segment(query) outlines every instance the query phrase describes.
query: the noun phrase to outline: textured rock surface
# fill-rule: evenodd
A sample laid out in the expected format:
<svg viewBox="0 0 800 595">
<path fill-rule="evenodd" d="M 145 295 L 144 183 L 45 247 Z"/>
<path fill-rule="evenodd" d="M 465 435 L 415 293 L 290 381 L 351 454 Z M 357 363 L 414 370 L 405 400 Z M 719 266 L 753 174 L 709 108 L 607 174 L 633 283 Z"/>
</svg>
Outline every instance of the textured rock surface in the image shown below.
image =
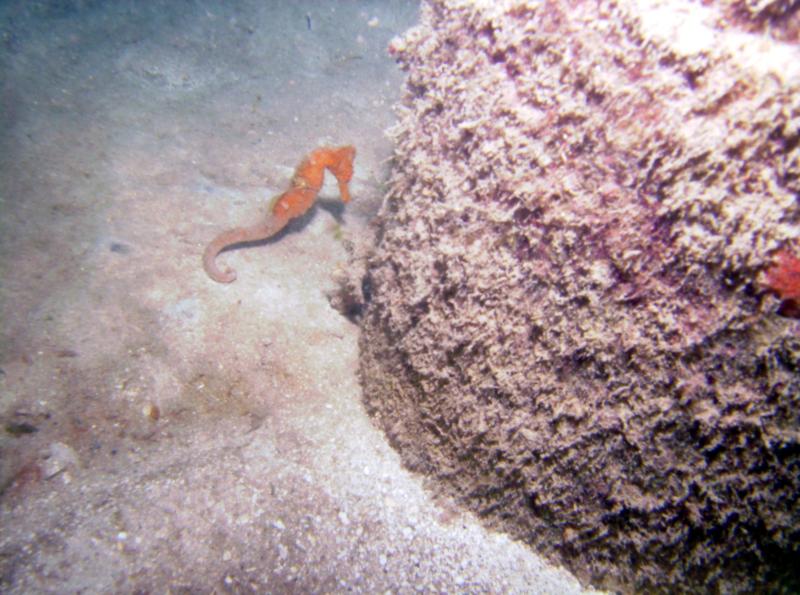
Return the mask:
<svg viewBox="0 0 800 595">
<path fill-rule="evenodd" d="M 771 27 L 754 3 L 687 4 L 683 3 L 465 2 L 436 0 L 425 5 L 422 22 L 390 47 L 409 75 L 396 140 L 395 167 L 365 285 L 371 295 L 364 320 L 361 370 L 366 403 L 410 467 L 432 474 L 488 520 L 565 563 L 585 580 L 621 590 L 661 588 L 750 590 L 757 587 L 800 588 L 797 559 L 800 537 L 800 392 L 798 322 L 777 316 L 778 299 L 764 291 L 763 271 L 778 248 L 797 251 L 800 181 L 800 52 L 792 28 Z"/>
</svg>

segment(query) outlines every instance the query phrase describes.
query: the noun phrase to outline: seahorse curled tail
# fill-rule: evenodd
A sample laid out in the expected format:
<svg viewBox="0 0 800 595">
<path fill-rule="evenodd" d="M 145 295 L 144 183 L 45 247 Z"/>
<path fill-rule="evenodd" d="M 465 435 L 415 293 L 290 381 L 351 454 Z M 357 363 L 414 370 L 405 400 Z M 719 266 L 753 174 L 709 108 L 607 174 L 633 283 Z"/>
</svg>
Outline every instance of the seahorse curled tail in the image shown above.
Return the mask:
<svg viewBox="0 0 800 595">
<path fill-rule="evenodd" d="M 212 240 L 205 249 L 203 256 L 203 267 L 211 279 L 220 283 L 232 283 L 237 277 L 236 273 L 231 267 L 221 271 L 216 264 L 216 257 L 223 249 L 236 244 L 264 240 L 278 233 L 288 223 L 289 218 L 272 215 L 262 223 L 248 227 L 240 227 L 227 230 L 221 233 Z"/>
</svg>

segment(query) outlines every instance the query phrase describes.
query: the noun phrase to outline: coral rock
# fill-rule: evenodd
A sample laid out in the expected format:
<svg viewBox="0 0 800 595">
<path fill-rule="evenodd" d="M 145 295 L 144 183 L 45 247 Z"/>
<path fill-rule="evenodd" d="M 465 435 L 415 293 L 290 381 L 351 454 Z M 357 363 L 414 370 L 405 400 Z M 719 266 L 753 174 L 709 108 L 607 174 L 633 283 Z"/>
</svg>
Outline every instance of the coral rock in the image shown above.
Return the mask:
<svg viewBox="0 0 800 595">
<path fill-rule="evenodd" d="M 584 581 L 619 590 L 800 590 L 800 421 L 800 344 L 795 321 L 776 316 L 776 297 L 758 283 L 776 251 L 798 239 L 800 177 L 800 54 L 790 26 L 782 35 L 767 35 L 764 22 L 731 17 L 744 3 L 647 2 L 474 2 L 431 0 L 423 5 L 421 24 L 393 42 L 390 50 L 408 74 L 396 139 L 395 165 L 366 279 L 371 292 L 363 320 L 361 373 L 366 405 L 411 468 L 436 476 L 439 488 L 457 496 L 482 517 L 570 567 Z"/>
</svg>

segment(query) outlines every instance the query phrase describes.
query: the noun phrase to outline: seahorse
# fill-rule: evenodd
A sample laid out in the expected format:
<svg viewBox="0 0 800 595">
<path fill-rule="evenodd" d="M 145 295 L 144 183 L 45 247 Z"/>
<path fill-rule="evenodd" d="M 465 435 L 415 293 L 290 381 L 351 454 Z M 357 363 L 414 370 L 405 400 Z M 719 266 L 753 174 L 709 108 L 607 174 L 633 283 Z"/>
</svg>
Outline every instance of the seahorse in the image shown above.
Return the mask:
<svg viewBox="0 0 800 595">
<path fill-rule="evenodd" d="M 325 147 L 316 149 L 306 156 L 297 168 L 292 178 L 290 188 L 277 198 L 266 221 L 249 227 L 238 227 L 222 232 L 209 243 L 203 254 L 203 267 L 211 279 L 220 283 L 231 283 L 238 277 L 233 269 L 220 270 L 216 264 L 216 257 L 224 249 L 235 244 L 264 240 L 276 234 L 287 225 L 291 219 L 301 216 L 311 208 L 323 184 L 325 168 L 331 172 L 337 180 L 342 202 L 347 203 L 351 199 L 348 186 L 353 174 L 353 163 L 356 152 L 353 146 Z"/>
</svg>

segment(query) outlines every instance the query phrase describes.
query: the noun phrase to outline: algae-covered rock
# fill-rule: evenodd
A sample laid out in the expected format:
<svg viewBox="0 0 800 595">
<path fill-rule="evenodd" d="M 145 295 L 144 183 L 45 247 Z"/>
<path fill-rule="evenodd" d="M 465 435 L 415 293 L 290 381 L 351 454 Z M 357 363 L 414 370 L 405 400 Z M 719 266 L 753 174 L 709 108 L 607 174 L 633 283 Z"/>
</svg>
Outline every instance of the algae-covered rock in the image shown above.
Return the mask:
<svg viewBox="0 0 800 595">
<path fill-rule="evenodd" d="M 409 466 L 441 479 L 438 484 L 488 520 L 566 564 L 585 581 L 616 589 L 800 589 L 800 387 L 799 322 L 778 315 L 779 299 L 765 290 L 764 273 L 777 251 L 797 252 L 800 181 L 800 50 L 789 26 L 778 36 L 748 3 L 622 2 L 478 2 L 431 0 L 424 4 L 421 23 L 389 48 L 409 75 L 397 127 L 394 169 L 365 283 L 371 289 L 361 338 L 363 398 Z"/>
</svg>

